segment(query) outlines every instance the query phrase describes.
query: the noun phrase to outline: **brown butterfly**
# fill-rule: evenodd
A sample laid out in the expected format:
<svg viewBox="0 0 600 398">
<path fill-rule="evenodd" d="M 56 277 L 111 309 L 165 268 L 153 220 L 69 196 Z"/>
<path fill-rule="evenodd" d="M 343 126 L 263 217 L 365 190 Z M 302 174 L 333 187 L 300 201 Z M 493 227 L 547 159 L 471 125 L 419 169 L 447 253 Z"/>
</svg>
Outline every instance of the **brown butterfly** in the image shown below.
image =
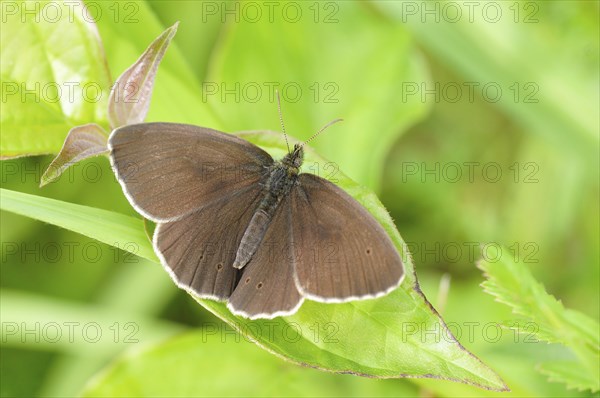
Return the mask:
<svg viewBox="0 0 600 398">
<path fill-rule="evenodd" d="M 229 302 L 228 307 L 234 314 L 250 318 L 271 318 L 295 313 L 305 298 L 322 302 L 339 302 L 378 297 L 388 293 L 400 284 L 404 275 L 404 267 L 398 251 L 383 228 L 363 206 L 336 185 L 313 174 L 300 173 L 303 157 L 303 144 L 296 144 L 281 161 L 276 161 L 262 149 L 238 137 L 207 128 L 177 123 L 141 123 L 118 128 L 108 137 L 111 163 L 125 194 L 134 208 L 145 217 L 158 223 L 153 239 L 154 249 L 164 267 L 179 287 L 199 297 Z"/>
</svg>

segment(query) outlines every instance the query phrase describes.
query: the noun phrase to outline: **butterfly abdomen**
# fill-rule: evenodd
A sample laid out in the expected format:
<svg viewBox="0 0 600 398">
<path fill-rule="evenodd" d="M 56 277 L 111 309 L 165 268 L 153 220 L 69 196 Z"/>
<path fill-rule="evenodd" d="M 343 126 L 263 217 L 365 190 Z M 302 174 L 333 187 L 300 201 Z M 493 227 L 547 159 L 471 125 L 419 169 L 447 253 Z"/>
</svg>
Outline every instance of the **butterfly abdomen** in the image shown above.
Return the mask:
<svg viewBox="0 0 600 398">
<path fill-rule="evenodd" d="M 272 217 L 264 211 L 259 209 L 254 214 L 248 226 L 245 231 L 237 251 L 235 260 L 233 266 L 239 269 L 243 268 L 251 259 L 261 242 L 265 234 Z"/>
</svg>

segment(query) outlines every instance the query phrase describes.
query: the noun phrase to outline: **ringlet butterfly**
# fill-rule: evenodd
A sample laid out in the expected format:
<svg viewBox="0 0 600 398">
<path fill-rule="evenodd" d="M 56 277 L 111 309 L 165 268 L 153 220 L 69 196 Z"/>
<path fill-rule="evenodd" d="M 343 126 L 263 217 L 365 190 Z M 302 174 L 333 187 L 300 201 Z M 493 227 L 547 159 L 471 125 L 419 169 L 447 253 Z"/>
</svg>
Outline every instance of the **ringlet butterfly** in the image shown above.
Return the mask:
<svg viewBox="0 0 600 398">
<path fill-rule="evenodd" d="M 128 200 L 139 213 L 158 224 L 153 235 L 153 246 L 164 267 L 179 287 L 199 297 L 228 302 L 228 307 L 234 314 L 252 319 L 277 317 L 295 313 L 305 298 L 328 303 L 379 297 L 396 288 L 404 277 L 404 268 L 399 253 L 383 228 L 365 208 L 343 190 L 327 180 L 308 173 L 300 173 L 304 145 L 338 119 L 324 127 L 303 144 L 296 144 L 280 161 L 276 161 L 262 149 L 238 137 L 207 128 L 177 123 L 142 123 L 116 128 L 108 139 L 111 164 Z"/>
</svg>

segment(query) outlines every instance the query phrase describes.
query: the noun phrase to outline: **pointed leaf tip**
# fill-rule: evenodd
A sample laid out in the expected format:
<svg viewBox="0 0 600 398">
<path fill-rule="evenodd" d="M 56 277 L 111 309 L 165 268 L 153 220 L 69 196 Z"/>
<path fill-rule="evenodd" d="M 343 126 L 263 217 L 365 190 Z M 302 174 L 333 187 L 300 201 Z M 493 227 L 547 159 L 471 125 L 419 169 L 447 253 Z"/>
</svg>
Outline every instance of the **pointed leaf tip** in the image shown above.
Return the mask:
<svg viewBox="0 0 600 398">
<path fill-rule="evenodd" d="M 125 125 L 143 122 L 149 109 L 154 82 L 158 67 L 169 45 L 177 30 L 179 22 L 176 23 L 164 31 L 159 37 L 155 39 L 137 61 L 119 76 L 111 90 L 108 107 L 108 118 L 112 129 Z"/>
</svg>

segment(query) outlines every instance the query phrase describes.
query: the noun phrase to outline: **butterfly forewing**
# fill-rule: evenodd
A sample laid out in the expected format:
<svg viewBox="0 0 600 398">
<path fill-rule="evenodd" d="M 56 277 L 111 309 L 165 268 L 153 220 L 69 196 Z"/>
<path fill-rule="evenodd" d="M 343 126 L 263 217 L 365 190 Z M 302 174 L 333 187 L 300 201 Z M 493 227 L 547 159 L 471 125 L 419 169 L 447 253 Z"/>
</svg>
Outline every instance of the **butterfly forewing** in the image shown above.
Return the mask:
<svg viewBox="0 0 600 398">
<path fill-rule="evenodd" d="M 296 281 L 300 290 L 305 297 L 319 301 L 341 302 L 360 298 L 377 297 L 388 292 L 400 283 L 404 273 L 401 259 L 393 243 L 383 228 L 365 208 L 340 188 L 326 180 L 310 174 L 300 174 L 299 183 L 291 192 L 291 223 Z"/>
<path fill-rule="evenodd" d="M 260 184 L 273 160 L 266 152 L 254 145 L 237 137 L 206 128 L 189 125 L 169 123 L 141 123 L 122 127 L 115 130 L 109 138 L 109 143 L 111 162 L 124 191 L 138 211 L 151 220 L 158 222 L 164 222 L 176 220 L 202 207 L 228 197 L 248 187 Z"/>
<path fill-rule="evenodd" d="M 270 318 L 294 313 L 303 301 L 303 297 L 297 289 L 294 278 L 293 249 L 291 241 L 289 197 L 283 199 L 273 218 L 257 251 L 248 264 L 244 267 L 238 284 L 230 298 L 228 306 L 235 314 L 253 318 Z"/>
</svg>

